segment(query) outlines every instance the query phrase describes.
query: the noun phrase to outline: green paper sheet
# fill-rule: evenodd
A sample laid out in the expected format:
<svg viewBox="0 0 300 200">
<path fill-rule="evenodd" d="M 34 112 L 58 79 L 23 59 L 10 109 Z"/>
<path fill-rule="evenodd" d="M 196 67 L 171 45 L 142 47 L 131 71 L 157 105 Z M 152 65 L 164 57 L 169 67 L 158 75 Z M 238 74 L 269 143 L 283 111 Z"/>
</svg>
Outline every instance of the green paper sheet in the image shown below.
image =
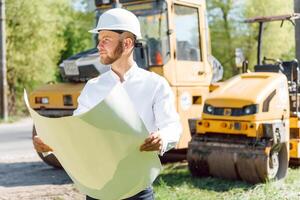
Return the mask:
<svg viewBox="0 0 300 200">
<path fill-rule="evenodd" d="M 95 198 L 103 200 L 112 200 L 123 199 L 131 196 L 150 186 L 158 175 L 161 169 L 161 165 L 156 152 L 140 152 L 138 149 L 148 135 L 148 133 L 142 121 L 135 110 L 126 92 L 123 88 L 121 84 L 117 84 L 106 98 L 93 108 L 87 112 L 77 116 L 73 116 L 58 118 L 49 118 L 41 116 L 29 106 L 26 90 L 24 93 L 24 98 L 28 109 L 34 122 L 37 132 L 41 139 L 53 149 L 53 153 L 58 159 L 79 190 L 83 193 Z"/>
</svg>

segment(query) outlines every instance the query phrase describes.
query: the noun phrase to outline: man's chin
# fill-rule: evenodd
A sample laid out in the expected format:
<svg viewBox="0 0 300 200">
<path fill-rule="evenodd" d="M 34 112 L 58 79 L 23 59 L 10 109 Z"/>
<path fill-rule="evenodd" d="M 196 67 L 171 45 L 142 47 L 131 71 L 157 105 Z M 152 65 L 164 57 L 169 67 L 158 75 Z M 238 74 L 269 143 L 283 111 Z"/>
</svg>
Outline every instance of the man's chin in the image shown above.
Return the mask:
<svg viewBox="0 0 300 200">
<path fill-rule="evenodd" d="M 104 65 L 110 65 L 111 64 L 108 60 L 100 59 L 100 63 Z"/>
<path fill-rule="evenodd" d="M 110 65 L 116 61 L 118 59 L 101 59 L 100 57 L 100 62 L 104 65 Z"/>
</svg>

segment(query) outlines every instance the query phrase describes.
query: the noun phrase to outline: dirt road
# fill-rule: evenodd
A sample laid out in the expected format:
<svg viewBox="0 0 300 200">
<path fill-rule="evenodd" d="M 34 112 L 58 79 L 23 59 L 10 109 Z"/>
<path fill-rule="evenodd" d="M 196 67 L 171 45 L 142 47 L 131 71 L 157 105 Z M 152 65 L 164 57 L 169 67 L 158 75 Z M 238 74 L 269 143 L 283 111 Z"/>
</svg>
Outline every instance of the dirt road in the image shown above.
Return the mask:
<svg viewBox="0 0 300 200">
<path fill-rule="evenodd" d="M 84 195 L 80 194 L 74 187 L 67 174 L 62 170 L 55 169 L 44 164 L 39 158 L 34 151 L 30 139 L 32 123 L 30 120 L 25 120 L 12 124 L 1 124 L 0 129 L 0 200 L 81 200 L 85 199 Z"/>
</svg>

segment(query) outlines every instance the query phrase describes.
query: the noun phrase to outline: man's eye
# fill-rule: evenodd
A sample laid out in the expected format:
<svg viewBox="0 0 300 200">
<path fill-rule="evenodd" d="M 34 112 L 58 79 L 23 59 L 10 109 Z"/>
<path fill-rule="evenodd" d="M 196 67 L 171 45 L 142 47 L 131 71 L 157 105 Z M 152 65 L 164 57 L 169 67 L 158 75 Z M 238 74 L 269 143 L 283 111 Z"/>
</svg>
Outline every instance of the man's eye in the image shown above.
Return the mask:
<svg viewBox="0 0 300 200">
<path fill-rule="evenodd" d="M 108 43 L 109 41 L 109 39 L 103 39 L 102 42 L 104 43 Z"/>
</svg>

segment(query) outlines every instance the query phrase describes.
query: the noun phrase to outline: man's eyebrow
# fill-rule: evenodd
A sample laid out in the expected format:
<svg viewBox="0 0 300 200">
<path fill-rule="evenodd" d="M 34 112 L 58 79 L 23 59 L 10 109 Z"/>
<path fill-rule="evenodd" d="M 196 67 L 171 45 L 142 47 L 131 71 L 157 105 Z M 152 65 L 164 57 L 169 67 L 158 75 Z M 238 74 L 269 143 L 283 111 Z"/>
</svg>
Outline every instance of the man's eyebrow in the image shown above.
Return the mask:
<svg viewBox="0 0 300 200">
<path fill-rule="evenodd" d="M 98 39 L 101 39 L 112 38 L 111 36 L 105 35 L 101 37 L 99 35 Z"/>
</svg>

